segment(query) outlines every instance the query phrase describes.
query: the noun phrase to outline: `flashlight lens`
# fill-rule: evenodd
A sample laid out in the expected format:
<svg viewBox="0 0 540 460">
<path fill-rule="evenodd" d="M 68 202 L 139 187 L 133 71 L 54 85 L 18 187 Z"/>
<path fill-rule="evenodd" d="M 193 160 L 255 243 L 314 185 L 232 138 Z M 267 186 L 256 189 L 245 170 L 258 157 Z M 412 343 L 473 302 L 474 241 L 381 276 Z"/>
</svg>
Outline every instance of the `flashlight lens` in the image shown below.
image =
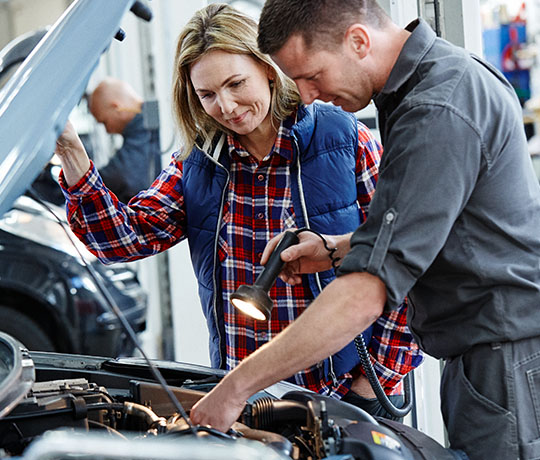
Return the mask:
<svg viewBox="0 0 540 460">
<path fill-rule="evenodd" d="M 234 306 L 245 314 L 257 320 L 265 320 L 264 314 L 251 303 L 243 300 L 237 299 L 231 299 L 231 301 Z"/>
</svg>

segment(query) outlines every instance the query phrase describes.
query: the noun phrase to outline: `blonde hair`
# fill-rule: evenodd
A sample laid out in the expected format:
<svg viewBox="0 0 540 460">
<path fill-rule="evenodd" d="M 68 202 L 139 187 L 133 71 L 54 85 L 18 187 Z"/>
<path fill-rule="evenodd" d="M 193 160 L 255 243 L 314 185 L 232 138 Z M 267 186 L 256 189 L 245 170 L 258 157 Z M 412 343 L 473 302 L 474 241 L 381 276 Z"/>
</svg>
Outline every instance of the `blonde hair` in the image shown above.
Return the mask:
<svg viewBox="0 0 540 460">
<path fill-rule="evenodd" d="M 207 114 L 203 108 L 190 80 L 190 71 L 193 64 L 210 51 L 219 50 L 231 53 L 250 56 L 265 66 L 269 66 L 274 74 L 270 108 L 273 121 L 280 122 L 291 114 L 300 101 L 300 96 L 293 81 L 284 75 L 268 56 L 259 51 L 257 45 L 257 24 L 252 18 L 225 4 L 213 3 L 198 11 L 187 24 L 179 35 L 174 63 L 173 90 L 173 109 L 179 129 L 185 143 L 180 159 L 185 159 L 201 137 L 203 141 L 213 137 L 218 131 L 231 133 Z"/>
</svg>

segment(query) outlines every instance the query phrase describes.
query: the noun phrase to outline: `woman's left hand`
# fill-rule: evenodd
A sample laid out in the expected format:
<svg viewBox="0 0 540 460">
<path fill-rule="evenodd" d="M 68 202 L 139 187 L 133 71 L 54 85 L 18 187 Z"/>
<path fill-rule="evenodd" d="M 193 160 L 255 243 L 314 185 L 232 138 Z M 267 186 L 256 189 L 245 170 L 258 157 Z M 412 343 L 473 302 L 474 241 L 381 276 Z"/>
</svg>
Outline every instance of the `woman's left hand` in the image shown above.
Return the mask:
<svg viewBox="0 0 540 460">
<path fill-rule="evenodd" d="M 90 161 L 81 140 L 80 139 L 72 124 L 68 121 L 62 133 L 56 141 L 56 146 L 55 153 L 58 157 L 62 165 L 64 176 L 69 187 L 75 185 L 86 173 L 90 167 Z"/>
</svg>

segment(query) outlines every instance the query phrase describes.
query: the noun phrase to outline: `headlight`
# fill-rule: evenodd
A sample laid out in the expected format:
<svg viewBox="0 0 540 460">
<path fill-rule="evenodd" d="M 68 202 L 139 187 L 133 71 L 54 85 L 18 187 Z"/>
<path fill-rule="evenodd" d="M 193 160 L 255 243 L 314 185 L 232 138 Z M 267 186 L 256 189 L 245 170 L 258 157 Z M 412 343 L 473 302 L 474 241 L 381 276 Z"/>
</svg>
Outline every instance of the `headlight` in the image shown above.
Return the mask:
<svg viewBox="0 0 540 460">
<path fill-rule="evenodd" d="M 12 209 L 4 214 L 0 221 L 0 229 L 19 237 L 25 238 L 39 244 L 65 253 L 79 259 L 81 259 L 74 245 L 78 248 L 88 263 L 96 259 L 76 237 L 67 226 L 65 227 L 72 237 L 73 242 L 70 240 L 61 224 L 45 215 L 32 213 L 17 209 Z"/>
</svg>

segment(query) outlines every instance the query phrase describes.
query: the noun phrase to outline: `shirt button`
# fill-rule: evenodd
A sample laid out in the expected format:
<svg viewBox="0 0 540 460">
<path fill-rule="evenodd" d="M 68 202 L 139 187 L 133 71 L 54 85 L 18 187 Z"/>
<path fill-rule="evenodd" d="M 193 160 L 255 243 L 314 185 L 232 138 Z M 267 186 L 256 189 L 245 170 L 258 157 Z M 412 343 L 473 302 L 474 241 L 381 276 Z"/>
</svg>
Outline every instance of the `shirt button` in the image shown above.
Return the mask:
<svg viewBox="0 0 540 460">
<path fill-rule="evenodd" d="M 264 179 L 264 175 L 260 174 L 257 176 L 258 181 L 262 182 Z"/>
<path fill-rule="evenodd" d="M 258 219 L 262 219 L 264 218 L 264 214 L 262 213 L 258 213 L 257 216 Z"/>
<path fill-rule="evenodd" d="M 262 332 L 260 335 L 261 339 L 265 339 L 267 338 L 267 334 L 266 332 Z"/>
<path fill-rule="evenodd" d="M 388 212 L 385 217 L 385 219 L 388 224 L 392 222 L 393 221 L 395 216 L 394 213 L 390 212 Z"/>
</svg>

